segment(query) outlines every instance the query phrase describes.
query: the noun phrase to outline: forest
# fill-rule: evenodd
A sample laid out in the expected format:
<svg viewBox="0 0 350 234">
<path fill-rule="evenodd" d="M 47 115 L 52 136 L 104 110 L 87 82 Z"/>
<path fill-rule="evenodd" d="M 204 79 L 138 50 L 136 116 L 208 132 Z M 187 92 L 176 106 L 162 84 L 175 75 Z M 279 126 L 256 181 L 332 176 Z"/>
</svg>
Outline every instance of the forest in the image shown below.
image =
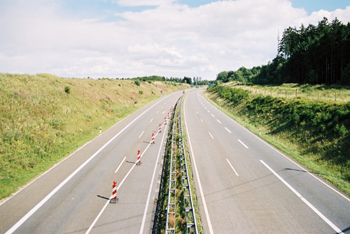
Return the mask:
<svg viewBox="0 0 350 234">
<path fill-rule="evenodd" d="M 237 81 L 248 84 L 278 84 L 287 83 L 310 84 L 325 84 L 330 85 L 335 84 L 346 85 L 350 85 L 350 23 L 344 24 L 336 18 L 330 23 L 327 18 L 323 18 L 323 20 L 319 22 L 317 26 L 310 24 L 307 28 L 303 25 L 298 29 L 294 27 L 290 27 L 284 30 L 282 38 L 279 42 L 279 47 L 277 56 L 270 62 L 266 65 L 258 66 L 249 69 L 242 67 L 235 71 L 226 71 L 220 72 L 215 79 L 222 82 Z"/>
</svg>

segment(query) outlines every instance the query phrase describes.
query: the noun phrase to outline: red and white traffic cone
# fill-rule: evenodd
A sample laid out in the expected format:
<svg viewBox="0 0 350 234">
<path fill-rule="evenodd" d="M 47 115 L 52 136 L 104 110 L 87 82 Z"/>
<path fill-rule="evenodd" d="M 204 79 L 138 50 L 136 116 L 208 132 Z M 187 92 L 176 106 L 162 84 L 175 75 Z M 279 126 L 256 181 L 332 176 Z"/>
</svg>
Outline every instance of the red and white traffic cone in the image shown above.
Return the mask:
<svg viewBox="0 0 350 234">
<path fill-rule="evenodd" d="M 110 203 L 116 203 L 118 199 L 117 198 L 117 194 L 116 196 L 117 190 L 116 186 L 117 182 L 115 181 L 113 181 L 112 192 L 112 196 L 110 200 Z"/>
<path fill-rule="evenodd" d="M 161 124 L 159 124 L 159 133 L 161 133 Z"/>
<path fill-rule="evenodd" d="M 173 105 L 170 110 L 170 113 L 172 113 L 173 109 Z"/>
<path fill-rule="evenodd" d="M 141 163 L 140 150 L 138 150 L 138 155 L 136 163 L 136 165 L 140 165 Z"/>
<path fill-rule="evenodd" d="M 151 144 L 154 144 L 155 142 L 155 138 L 154 133 L 152 133 L 152 137 Z"/>
<path fill-rule="evenodd" d="M 167 123 L 167 118 L 165 117 L 164 125 L 168 124 Z"/>
<path fill-rule="evenodd" d="M 168 112 L 168 120 L 170 117 L 170 112 Z"/>
</svg>

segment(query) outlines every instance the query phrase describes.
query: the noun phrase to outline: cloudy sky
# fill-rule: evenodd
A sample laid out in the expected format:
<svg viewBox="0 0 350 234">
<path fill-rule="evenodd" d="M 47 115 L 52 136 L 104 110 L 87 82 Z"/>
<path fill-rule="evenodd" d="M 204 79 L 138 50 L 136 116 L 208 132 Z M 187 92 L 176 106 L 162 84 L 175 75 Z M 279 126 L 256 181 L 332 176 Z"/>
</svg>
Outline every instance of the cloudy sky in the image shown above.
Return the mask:
<svg viewBox="0 0 350 234">
<path fill-rule="evenodd" d="M 220 72 L 226 70 L 235 70 L 242 66 L 249 67 L 265 64 L 276 56 L 278 32 L 281 38 L 284 29 L 290 26 L 299 28 L 303 24 L 316 24 L 325 17 L 331 21 L 336 17 L 346 25 L 350 20 L 350 0 L 240 0 L 222 1 L 200 0 L 29 0 L 0 0 L 0 72 L 36 74 L 37 73 L 49 73 L 64 77 L 93 78 L 103 77 L 116 78 L 155 75 L 170 77 L 179 77 L 188 76 L 211 80 Z"/>
</svg>

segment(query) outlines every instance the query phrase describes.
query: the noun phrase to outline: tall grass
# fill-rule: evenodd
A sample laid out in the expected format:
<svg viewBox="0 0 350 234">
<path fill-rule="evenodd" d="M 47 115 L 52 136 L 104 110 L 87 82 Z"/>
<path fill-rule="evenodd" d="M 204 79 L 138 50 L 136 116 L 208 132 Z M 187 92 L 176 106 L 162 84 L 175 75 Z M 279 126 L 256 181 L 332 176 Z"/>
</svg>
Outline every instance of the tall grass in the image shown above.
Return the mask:
<svg viewBox="0 0 350 234">
<path fill-rule="evenodd" d="M 261 94 L 265 96 L 269 95 L 274 97 L 285 98 L 296 98 L 309 99 L 323 102 L 328 101 L 334 103 L 334 102 L 341 103 L 346 102 L 350 102 L 350 87 L 348 86 L 333 85 L 329 86 L 325 85 L 293 84 L 271 85 L 244 85 L 240 83 L 233 82 L 222 84 L 225 86 L 238 88 L 250 91 L 253 94 Z"/>
<path fill-rule="evenodd" d="M 27 75 L 9 74 L 0 73 L 0 199 L 5 198 L 36 176 L 50 167 L 82 145 L 99 134 L 99 126 L 104 130 L 113 125 L 142 106 L 158 98 L 163 95 L 189 87 L 184 85 L 175 86 L 167 85 L 163 82 L 157 81 L 150 83 L 140 81 L 140 86 L 128 80 L 103 79 L 99 80 L 87 79 L 75 79 L 61 78 L 48 74 Z M 143 93 L 139 92 L 141 86 Z M 164 90 L 162 95 L 159 91 Z"/>
</svg>

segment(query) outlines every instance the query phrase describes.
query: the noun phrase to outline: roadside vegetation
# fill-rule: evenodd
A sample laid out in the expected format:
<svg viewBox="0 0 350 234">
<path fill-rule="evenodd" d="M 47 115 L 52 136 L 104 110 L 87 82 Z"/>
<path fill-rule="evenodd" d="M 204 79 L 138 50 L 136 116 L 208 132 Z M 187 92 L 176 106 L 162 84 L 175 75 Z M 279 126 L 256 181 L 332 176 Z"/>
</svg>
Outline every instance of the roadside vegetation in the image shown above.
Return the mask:
<svg viewBox="0 0 350 234">
<path fill-rule="evenodd" d="M 287 98 L 277 95 L 273 91 L 276 87 L 262 86 L 264 87 L 255 86 L 256 90 L 264 89 L 265 93 L 256 93 L 252 90 L 244 90 L 248 86 L 232 85 L 213 85 L 205 92 L 205 96 L 213 102 L 226 113 L 247 128 L 306 167 L 313 172 L 331 183 L 349 195 L 350 193 L 350 103 L 342 102 L 317 100 L 301 97 Z M 318 89 L 319 86 L 307 86 L 311 90 Z M 325 90 L 319 94 L 322 96 L 328 90 Z M 270 96 L 271 92 L 274 96 Z"/>
<path fill-rule="evenodd" d="M 171 82 L 157 81 L 148 82 L 140 81 L 136 84 L 134 80 L 95 79 L 85 79 L 63 78 L 48 74 L 24 75 L 0 73 L 0 199 L 7 197 L 18 189 L 87 142 L 99 135 L 99 127 L 104 131 L 141 107 L 160 97 L 176 91 L 188 88 L 189 84 L 179 84 L 173 86 Z"/>
<path fill-rule="evenodd" d="M 191 196 L 193 201 L 193 205 L 196 218 L 196 222 L 198 233 L 203 233 L 203 230 L 200 215 L 192 170 L 192 167 L 188 150 L 185 138 L 186 138 L 184 127 L 184 123 L 182 121 L 182 136 L 179 132 L 179 110 L 182 106 L 176 105 L 169 125 L 169 131 L 165 151 L 161 181 L 158 199 L 156 200 L 157 206 L 154 221 L 153 233 L 166 233 L 166 221 L 168 213 L 168 200 L 170 196 L 170 202 L 175 204 L 175 206 L 171 206 L 169 212 L 175 212 L 175 216 L 171 214 L 168 220 L 169 224 L 169 228 L 174 228 L 176 233 L 187 233 L 187 222 L 194 223 L 194 218 L 190 212 L 186 216 L 186 208 L 191 206 L 189 198 L 184 197 L 190 195 L 188 190 L 183 187 L 188 185 L 183 176 L 188 176 L 189 180 L 189 184 L 191 191 Z M 171 179 L 176 181 L 176 186 L 172 187 L 176 191 L 169 194 L 169 179 L 171 175 Z M 187 170 L 185 170 L 184 159 L 181 155 L 180 138 L 184 144 L 184 153 L 186 158 Z M 175 156 L 172 164 L 175 169 L 174 174 L 172 175 L 170 166 L 172 155 Z M 190 228 L 188 233 L 197 233 L 194 227 Z M 174 143 L 172 146 L 172 140 L 174 137 Z M 172 130 L 175 124 L 174 133 Z"/>
</svg>

